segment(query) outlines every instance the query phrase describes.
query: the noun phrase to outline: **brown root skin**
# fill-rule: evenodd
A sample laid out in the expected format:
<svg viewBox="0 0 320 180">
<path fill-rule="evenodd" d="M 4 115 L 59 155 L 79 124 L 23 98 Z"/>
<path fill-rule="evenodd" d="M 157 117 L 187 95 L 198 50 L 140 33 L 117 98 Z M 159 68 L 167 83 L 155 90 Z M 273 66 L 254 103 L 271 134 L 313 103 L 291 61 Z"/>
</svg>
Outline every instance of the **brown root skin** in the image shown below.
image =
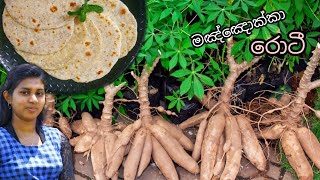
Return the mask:
<svg viewBox="0 0 320 180">
<path fill-rule="evenodd" d="M 106 178 L 104 171 L 104 165 L 106 162 L 105 153 L 104 138 L 100 136 L 97 142 L 92 146 L 91 151 L 91 159 L 94 175 L 95 179 L 100 180 L 105 180 Z"/>
<path fill-rule="evenodd" d="M 59 128 L 64 135 L 69 139 L 70 139 L 72 135 L 72 131 L 70 126 L 66 117 L 60 117 L 58 121 L 59 127 Z"/>
<path fill-rule="evenodd" d="M 291 95 L 286 92 L 285 92 L 281 97 L 279 101 L 282 105 L 283 106 L 285 106 L 289 104 L 291 100 Z"/>
<path fill-rule="evenodd" d="M 81 114 L 82 120 L 82 122 L 83 126 L 87 132 L 96 132 L 97 130 L 97 125 L 90 113 L 86 112 L 84 112 Z"/>
<path fill-rule="evenodd" d="M 264 139 L 268 139 L 273 140 L 280 139 L 281 136 L 284 131 L 287 127 L 281 124 L 276 124 L 274 125 L 266 128 L 261 130 L 261 131 L 257 133 L 257 138 Z"/>
<path fill-rule="evenodd" d="M 161 126 L 162 127 L 173 137 L 183 146 L 183 148 L 189 151 L 192 151 L 194 147 L 194 145 L 192 141 L 184 134 L 182 130 L 177 127 L 177 126 L 172 124 L 165 120 L 160 116 L 155 116 L 153 118 L 157 125 Z"/>
<path fill-rule="evenodd" d="M 82 120 L 75 120 L 77 121 L 73 121 L 71 124 L 71 130 L 76 133 L 80 135 L 85 133 L 86 131 L 84 127 L 83 128 Z"/>
<path fill-rule="evenodd" d="M 104 143 L 105 151 L 106 163 L 109 162 L 111 162 L 113 150 L 114 144 L 117 138 L 118 138 L 115 134 L 111 134 L 112 133 L 108 134 L 108 135 L 104 137 Z"/>
<path fill-rule="evenodd" d="M 150 162 L 153 149 L 152 148 L 152 140 L 150 131 L 147 130 L 147 132 L 146 139 L 144 144 L 143 151 L 140 161 L 137 175 L 138 177 L 141 176 L 141 175 L 145 169 L 146 169 Z"/>
<path fill-rule="evenodd" d="M 69 142 L 71 146 L 75 146 L 78 142 L 84 135 L 82 135 L 69 139 Z"/>
<path fill-rule="evenodd" d="M 44 120 L 42 124 L 46 126 L 53 127 L 55 123 L 55 121 L 53 117 L 56 111 L 55 106 L 55 98 L 53 94 L 48 93 L 47 95 L 46 93 L 46 102 L 44 108 Z"/>
<path fill-rule="evenodd" d="M 224 114 L 220 113 L 211 117 L 208 122 L 207 129 L 205 133 L 204 139 L 201 151 L 201 166 L 200 179 L 203 180 L 210 180 L 213 176 L 213 171 L 214 165 L 216 161 L 216 156 L 217 154 L 220 137 L 222 135 L 225 125 L 225 118 Z"/>
<path fill-rule="evenodd" d="M 157 139 L 167 152 L 172 159 L 176 163 L 190 172 L 194 174 L 196 174 L 200 172 L 199 167 L 197 163 L 191 156 L 189 156 L 177 140 L 170 135 L 165 129 L 158 125 L 152 125 L 147 129 L 149 129 L 153 136 Z"/>
<path fill-rule="evenodd" d="M 217 156 L 213 172 L 214 177 L 219 177 L 221 174 L 225 165 L 225 161 L 226 157 L 224 152 L 223 150 L 223 146 L 225 142 L 225 139 L 223 135 L 220 138 L 218 150 Z"/>
<path fill-rule="evenodd" d="M 257 169 L 261 171 L 265 171 L 266 169 L 266 158 L 261 147 L 252 127 L 250 124 L 250 121 L 249 121 L 244 115 L 236 116 L 236 118 L 241 132 L 242 146 L 247 158 Z"/>
<path fill-rule="evenodd" d="M 146 129 L 144 128 L 140 128 L 136 133 L 135 137 L 134 138 L 132 146 L 130 149 L 129 153 L 125 162 L 124 169 L 124 179 L 133 180 L 135 179 L 137 172 L 139 164 L 143 150 L 144 142 L 145 144 L 146 133 Z"/>
<path fill-rule="evenodd" d="M 223 150 L 225 153 L 229 151 L 231 144 L 232 131 L 231 122 L 229 119 L 231 118 L 229 117 L 226 118 L 225 128 L 225 132 L 224 130 L 225 136 L 225 142 L 223 146 Z"/>
<path fill-rule="evenodd" d="M 92 143 L 93 139 L 96 135 L 97 134 L 89 132 L 85 134 L 84 134 L 82 138 L 80 139 L 79 140 L 77 144 L 75 146 L 74 151 L 78 153 L 82 153 L 87 151 L 89 150 Z"/>
<path fill-rule="evenodd" d="M 202 99 L 198 99 L 201 104 L 207 108 L 205 109 L 209 109 L 208 110 L 215 106 L 217 103 L 217 101 L 213 99 L 209 96 L 208 95 L 204 95 Z"/>
<path fill-rule="evenodd" d="M 293 100 L 294 103 L 292 104 L 290 108 L 291 110 L 289 116 L 288 114 L 288 119 L 292 122 L 300 123 L 301 119 L 301 115 L 303 108 L 305 104 L 305 100 L 309 91 L 313 90 L 310 88 L 315 88 L 317 83 L 320 82 L 319 80 L 317 80 L 313 82 L 311 82 L 312 75 L 314 74 L 316 68 L 319 64 L 320 56 L 320 43 L 318 43 L 316 49 L 312 52 L 313 54 L 309 61 L 301 79 L 299 83 L 299 87 L 298 87 L 296 92 L 296 96 Z"/>
<path fill-rule="evenodd" d="M 306 157 L 300 144 L 298 139 L 295 134 L 296 133 L 291 130 L 286 130 L 283 135 L 281 140 L 281 144 L 285 154 L 290 164 L 295 171 L 299 179 L 306 180 L 312 180 L 313 178 L 313 172 L 311 167 Z"/>
<path fill-rule="evenodd" d="M 123 160 L 124 154 L 125 156 L 125 151 L 126 147 L 124 146 L 120 146 L 122 147 L 119 147 L 115 153 L 111 153 L 113 154 L 112 158 L 110 162 L 106 162 L 109 164 L 107 164 L 107 168 L 105 173 L 108 178 L 112 178 L 118 170 Z"/>
<path fill-rule="evenodd" d="M 152 156 L 157 166 L 163 174 L 168 180 L 179 180 L 177 172 L 173 163 L 170 157 L 166 151 L 157 140 L 155 137 L 152 137 Z"/>
<path fill-rule="evenodd" d="M 203 143 L 203 137 L 204 139 L 205 132 L 208 122 L 205 118 L 200 124 L 199 128 L 197 133 L 196 140 L 194 147 L 194 149 L 192 153 L 192 158 L 196 161 L 198 161 L 200 159 L 202 143 Z"/>
<path fill-rule="evenodd" d="M 179 128 L 183 130 L 187 128 L 192 127 L 196 125 L 201 123 L 201 121 L 205 119 L 207 117 L 208 113 L 208 111 L 205 111 L 191 117 L 180 124 L 179 123 Z"/>
<path fill-rule="evenodd" d="M 226 162 L 225 167 L 221 175 L 221 180 L 225 180 L 236 179 L 236 177 L 239 171 L 241 158 L 242 153 L 242 149 L 241 134 L 237 121 L 235 117 L 231 117 L 228 119 L 231 123 L 232 132 L 231 137 L 231 144 L 230 149 L 226 154 Z"/>
<path fill-rule="evenodd" d="M 298 139 L 301 145 L 305 152 L 308 156 L 314 163 L 319 170 L 320 168 L 320 158 L 319 154 L 320 150 L 320 144 L 317 138 L 309 129 L 305 127 L 300 127 L 302 128 L 297 128 L 296 133 Z"/>
<path fill-rule="evenodd" d="M 128 125 L 121 133 L 115 143 L 115 145 L 113 151 L 114 152 L 116 152 L 120 147 L 125 146 L 127 145 L 135 132 L 135 131 L 139 129 L 141 125 L 141 120 L 137 120 L 132 124 Z"/>
</svg>

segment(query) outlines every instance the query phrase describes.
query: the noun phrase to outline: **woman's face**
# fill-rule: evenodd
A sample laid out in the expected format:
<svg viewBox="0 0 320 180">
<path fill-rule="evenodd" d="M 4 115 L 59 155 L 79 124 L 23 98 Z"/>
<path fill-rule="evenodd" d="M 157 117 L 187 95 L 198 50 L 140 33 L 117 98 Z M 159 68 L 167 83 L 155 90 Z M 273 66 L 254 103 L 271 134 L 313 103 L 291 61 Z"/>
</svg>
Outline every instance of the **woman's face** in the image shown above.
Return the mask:
<svg viewBox="0 0 320 180">
<path fill-rule="evenodd" d="M 32 121 L 36 120 L 36 119 L 43 109 L 45 102 L 45 94 L 44 85 L 40 78 L 29 78 L 22 80 L 19 85 L 15 88 L 11 97 L 9 97 L 9 101 L 7 101 L 11 104 L 12 108 L 12 113 L 13 117 L 11 118 L 18 118 L 21 120 L 28 121 Z"/>
</svg>

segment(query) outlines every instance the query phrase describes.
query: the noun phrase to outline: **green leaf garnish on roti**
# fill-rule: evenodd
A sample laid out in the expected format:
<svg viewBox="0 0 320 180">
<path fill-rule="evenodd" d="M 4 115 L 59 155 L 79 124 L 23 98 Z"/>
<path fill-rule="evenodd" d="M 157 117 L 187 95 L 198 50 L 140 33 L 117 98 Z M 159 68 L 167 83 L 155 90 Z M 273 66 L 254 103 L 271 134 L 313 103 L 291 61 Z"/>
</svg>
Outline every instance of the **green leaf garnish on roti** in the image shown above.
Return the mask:
<svg viewBox="0 0 320 180">
<path fill-rule="evenodd" d="M 98 5 L 94 5 L 88 4 L 88 0 L 85 0 L 85 2 L 78 10 L 74 11 L 68 11 L 68 15 L 73 16 L 75 16 L 79 18 L 80 20 L 80 22 L 84 22 L 86 19 L 86 15 L 88 12 L 92 12 L 101 13 L 103 12 L 103 8 L 102 7 Z"/>
</svg>

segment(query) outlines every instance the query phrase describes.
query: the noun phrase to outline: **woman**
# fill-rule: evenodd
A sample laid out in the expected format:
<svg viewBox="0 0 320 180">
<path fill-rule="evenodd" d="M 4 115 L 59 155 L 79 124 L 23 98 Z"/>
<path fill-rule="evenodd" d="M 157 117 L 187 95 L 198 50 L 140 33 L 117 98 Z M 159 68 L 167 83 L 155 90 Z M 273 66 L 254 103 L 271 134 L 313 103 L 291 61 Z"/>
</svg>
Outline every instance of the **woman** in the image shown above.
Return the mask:
<svg viewBox="0 0 320 180">
<path fill-rule="evenodd" d="M 27 179 L 52 180 L 61 179 L 63 180 L 74 179 L 72 154 L 70 145 L 65 137 L 58 129 L 44 126 L 41 125 L 43 119 L 42 114 L 45 102 L 45 84 L 43 71 L 37 66 L 28 64 L 24 64 L 16 67 L 9 72 L 6 81 L 1 90 L 0 109 L 0 179 L 8 179 L 12 180 L 17 179 L 22 180 Z"/>
</svg>

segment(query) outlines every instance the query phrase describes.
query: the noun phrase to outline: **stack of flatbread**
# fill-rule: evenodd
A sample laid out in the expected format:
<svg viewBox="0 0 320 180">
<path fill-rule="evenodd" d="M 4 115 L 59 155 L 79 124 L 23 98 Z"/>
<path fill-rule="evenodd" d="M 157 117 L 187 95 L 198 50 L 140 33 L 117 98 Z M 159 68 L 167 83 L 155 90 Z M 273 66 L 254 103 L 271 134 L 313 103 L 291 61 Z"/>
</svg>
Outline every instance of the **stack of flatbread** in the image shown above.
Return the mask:
<svg viewBox="0 0 320 180">
<path fill-rule="evenodd" d="M 134 17 L 127 7 L 119 0 L 92 0 L 88 3 L 99 5 L 105 10 L 99 14 L 95 12 L 87 13 L 87 20 L 82 23 L 77 18 L 69 16 L 66 12 L 77 10 L 83 2 L 79 0 L 5 0 L 6 5 L 3 15 L 3 27 L 6 35 L 17 51 L 27 62 L 35 64 L 43 69 L 52 76 L 62 80 L 67 80 L 71 79 L 77 82 L 86 83 L 101 78 L 110 72 L 111 69 L 119 58 L 126 56 L 130 50 L 134 47 L 137 39 L 137 23 Z"/>
</svg>

